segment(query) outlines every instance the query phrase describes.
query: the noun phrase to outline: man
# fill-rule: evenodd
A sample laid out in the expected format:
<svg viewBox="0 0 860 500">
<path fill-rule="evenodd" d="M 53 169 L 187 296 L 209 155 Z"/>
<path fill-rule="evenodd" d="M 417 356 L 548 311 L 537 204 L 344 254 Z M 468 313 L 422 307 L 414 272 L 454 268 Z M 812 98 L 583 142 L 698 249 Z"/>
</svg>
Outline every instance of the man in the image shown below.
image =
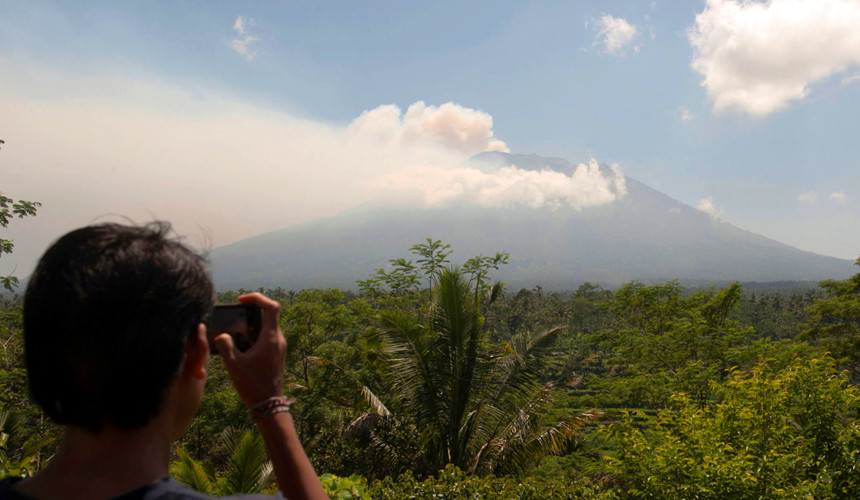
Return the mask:
<svg viewBox="0 0 860 500">
<path fill-rule="evenodd" d="M 65 429 L 58 451 L 43 470 L 26 480 L 5 479 L 0 485 L 0 499 L 201 499 L 206 497 L 167 478 L 171 445 L 189 425 L 201 401 L 210 358 L 205 323 L 214 305 L 213 287 L 203 259 L 185 246 L 168 238 L 169 223 L 154 223 L 142 228 L 107 223 L 75 230 L 60 239 L 45 252 L 28 284 L 24 305 L 25 350 L 31 394 L 48 416 Z M 239 352 L 228 334 L 214 339 L 238 395 L 247 406 L 262 435 L 282 494 L 291 499 L 327 497 L 298 439 L 283 391 L 285 341 L 278 327 L 279 304 L 257 293 L 240 296 L 240 302 L 258 304 L 264 318 L 258 340 L 247 352 Z"/>
</svg>

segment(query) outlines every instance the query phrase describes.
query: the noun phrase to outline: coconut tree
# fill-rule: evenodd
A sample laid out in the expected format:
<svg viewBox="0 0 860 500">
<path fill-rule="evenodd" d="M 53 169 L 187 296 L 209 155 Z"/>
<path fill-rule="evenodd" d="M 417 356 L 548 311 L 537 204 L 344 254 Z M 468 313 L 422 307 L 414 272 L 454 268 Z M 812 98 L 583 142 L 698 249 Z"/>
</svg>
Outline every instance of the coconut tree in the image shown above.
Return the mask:
<svg viewBox="0 0 860 500">
<path fill-rule="evenodd" d="M 395 416 L 410 415 L 419 431 L 423 450 L 420 460 L 431 474 L 450 463 L 473 473 L 518 472 L 528 468 L 547 453 L 560 453 L 591 415 L 576 415 L 548 428 L 544 425 L 543 416 L 552 404 L 552 385 L 538 383 L 535 374 L 542 356 L 551 345 L 559 329 L 552 328 L 536 334 L 524 333 L 515 336 L 502 348 L 495 349 L 484 341 L 484 319 L 481 314 L 482 301 L 491 302 L 499 295 L 500 286 L 484 287 L 480 281 L 484 275 L 472 273 L 472 280 L 458 269 L 451 268 L 440 271 L 432 296 L 429 312 L 425 315 L 400 311 L 383 313 L 381 318 L 386 349 L 391 361 L 392 389 L 397 398 Z M 487 289 L 486 299 L 477 291 Z"/>
</svg>

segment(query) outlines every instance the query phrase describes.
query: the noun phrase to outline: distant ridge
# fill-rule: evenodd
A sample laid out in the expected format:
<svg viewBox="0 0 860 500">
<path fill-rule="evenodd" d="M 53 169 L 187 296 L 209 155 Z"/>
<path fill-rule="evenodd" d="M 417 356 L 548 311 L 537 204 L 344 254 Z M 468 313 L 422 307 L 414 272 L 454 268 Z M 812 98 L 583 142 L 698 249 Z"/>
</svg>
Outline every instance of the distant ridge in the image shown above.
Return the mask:
<svg viewBox="0 0 860 500">
<path fill-rule="evenodd" d="M 549 289 L 573 289 L 586 280 L 612 287 L 634 279 L 651 282 L 675 279 L 685 282 L 722 283 L 733 281 L 817 281 L 828 278 L 842 279 L 854 273 L 853 262 L 803 251 L 716 220 L 627 176 L 627 196 L 607 204 L 578 211 L 567 206 L 556 208 L 491 208 L 461 205 L 435 209 L 400 208 L 364 205 L 330 217 L 255 236 L 211 251 L 211 257 L 217 289 L 254 288 L 261 286 L 300 289 L 314 287 L 355 288 L 355 283 L 396 257 L 408 257 L 408 247 L 429 237 L 451 244 L 455 251 L 451 261 L 458 264 L 470 256 L 508 250 L 511 262 L 494 276 L 516 288 L 539 285 Z M 547 168 L 570 175 L 577 168 L 567 160 L 501 153 L 484 153 L 473 158 L 468 165 L 487 170 L 513 164 L 522 169 L 539 170 Z"/>
</svg>

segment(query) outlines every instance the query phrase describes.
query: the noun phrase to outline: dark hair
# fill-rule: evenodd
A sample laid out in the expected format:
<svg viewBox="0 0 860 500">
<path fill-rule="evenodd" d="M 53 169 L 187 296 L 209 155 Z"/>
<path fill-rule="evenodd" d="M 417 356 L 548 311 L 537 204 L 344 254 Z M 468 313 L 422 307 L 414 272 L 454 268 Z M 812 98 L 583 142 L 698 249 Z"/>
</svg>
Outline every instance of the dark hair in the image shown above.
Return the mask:
<svg viewBox="0 0 860 500">
<path fill-rule="evenodd" d="M 32 397 L 55 422 L 84 427 L 97 433 L 106 419 L 126 430 L 142 426 L 158 412 L 166 387 L 180 366 L 188 334 L 207 318 L 214 306 L 214 290 L 204 259 L 184 245 L 167 237 L 171 226 L 165 222 L 156 222 L 140 227 L 106 224 L 85 227 L 68 233 L 52 245 L 41 258 L 26 290 L 24 305 L 25 354 Z"/>
</svg>

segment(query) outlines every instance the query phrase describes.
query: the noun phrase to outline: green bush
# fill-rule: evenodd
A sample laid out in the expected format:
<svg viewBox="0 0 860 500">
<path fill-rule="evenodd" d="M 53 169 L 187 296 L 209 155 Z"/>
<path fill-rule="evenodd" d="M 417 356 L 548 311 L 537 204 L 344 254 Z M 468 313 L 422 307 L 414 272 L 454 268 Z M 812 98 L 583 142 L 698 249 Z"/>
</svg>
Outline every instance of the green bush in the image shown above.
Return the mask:
<svg viewBox="0 0 860 500">
<path fill-rule="evenodd" d="M 719 390 L 722 397 L 721 403 L 702 408 L 686 394 L 675 396 L 676 408 L 661 411 L 656 418 L 646 419 L 644 425 L 628 415 L 608 430 L 619 447 L 618 457 L 612 461 L 611 471 L 620 478 L 628 495 L 634 498 L 756 499 L 765 498 L 860 498 L 860 423 L 857 418 L 860 407 L 860 392 L 848 383 L 845 375 L 835 370 L 833 360 L 799 360 L 777 372 L 763 364 L 748 372 L 734 373 Z"/>
<path fill-rule="evenodd" d="M 352 475 L 348 477 L 341 477 L 331 474 L 324 474 L 320 476 L 320 480 L 327 494 L 333 499 L 354 500 L 354 499 L 367 500 L 372 499 L 366 490 L 366 484 L 362 477 L 357 475 Z"/>
<path fill-rule="evenodd" d="M 528 478 L 517 479 L 508 476 L 502 477 L 469 475 L 453 465 L 449 465 L 435 477 L 420 481 L 416 480 L 412 474 L 408 472 L 395 479 L 389 478 L 369 484 L 368 492 L 373 499 L 425 499 L 429 500 L 464 499 L 490 499 L 545 500 L 566 499 L 603 500 L 619 498 L 613 490 L 585 480 L 574 482 Z"/>
</svg>

